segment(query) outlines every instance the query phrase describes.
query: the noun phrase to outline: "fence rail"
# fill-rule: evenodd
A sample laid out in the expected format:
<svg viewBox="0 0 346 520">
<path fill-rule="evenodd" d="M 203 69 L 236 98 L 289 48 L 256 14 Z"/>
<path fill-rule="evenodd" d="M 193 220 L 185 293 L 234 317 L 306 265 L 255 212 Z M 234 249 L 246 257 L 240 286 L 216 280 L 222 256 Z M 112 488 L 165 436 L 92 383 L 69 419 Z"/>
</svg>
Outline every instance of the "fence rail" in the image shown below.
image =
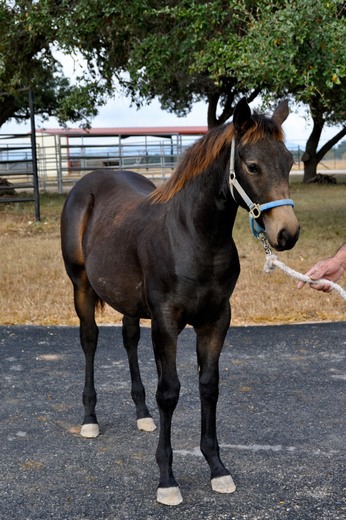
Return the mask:
<svg viewBox="0 0 346 520">
<path fill-rule="evenodd" d="M 83 175 L 96 169 L 132 170 L 141 173 L 147 177 L 158 181 L 166 179 L 172 172 L 185 148 L 193 142 L 198 136 L 189 136 L 173 135 L 163 138 L 145 136 L 140 138 L 131 137 L 124 139 L 117 135 L 104 137 L 87 136 L 77 137 L 61 135 L 39 135 L 37 140 L 38 144 L 37 148 L 40 184 L 42 189 L 56 188 L 60 194 L 69 188 Z"/>
<path fill-rule="evenodd" d="M 24 136 L 0 136 L 1 145 L 0 148 L 0 203 L 19 202 L 35 202 L 35 212 L 36 220 L 40 220 L 39 197 L 39 187 L 35 162 L 32 151 L 32 147 L 31 134 Z"/>
<path fill-rule="evenodd" d="M 38 132 L 36 136 L 37 167 L 39 187 L 41 191 L 52 190 L 62 193 L 70 189 L 84 174 L 99 168 L 136 171 L 157 182 L 163 181 L 170 176 L 185 149 L 200 136 L 175 134 L 157 137 L 141 136 L 125 138 L 117 134 L 98 137 L 94 135 L 61 135 Z M 35 184 L 31 135 L 0 135 L 0 202 L 34 200 Z M 317 172 L 325 174 L 342 172 L 346 173 L 346 159 L 340 161 L 335 157 L 321 162 Z M 292 172 L 302 171 L 301 152 L 299 148 L 292 151 L 296 163 Z M 12 188 L 16 196 L 5 194 L 11 192 Z"/>
</svg>

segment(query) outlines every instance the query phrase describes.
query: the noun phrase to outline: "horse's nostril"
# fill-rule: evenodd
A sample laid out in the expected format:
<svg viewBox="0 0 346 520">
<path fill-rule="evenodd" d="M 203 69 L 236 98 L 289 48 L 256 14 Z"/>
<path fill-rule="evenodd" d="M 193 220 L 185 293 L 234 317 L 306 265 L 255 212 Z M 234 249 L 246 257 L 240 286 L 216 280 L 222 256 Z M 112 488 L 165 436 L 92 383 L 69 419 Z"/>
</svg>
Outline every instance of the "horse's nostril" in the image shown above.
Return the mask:
<svg viewBox="0 0 346 520">
<path fill-rule="evenodd" d="M 282 229 L 279 234 L 278 237 L 278 242 L 280 246 L 284 248 L 286 244 L 289 239 L 289 234 L 286 229 Z"/>
<path fill-rule="evenodd" d="M 299 236 L 299 227 L 296 232 L 296 233 L 292 235 L 288 230 L 284 228 L 279 232 L 278 237 L 278 249 L 281 250 L 287 250 L 293 248 L 293 247 L 297 241 Z"/>
</svg>

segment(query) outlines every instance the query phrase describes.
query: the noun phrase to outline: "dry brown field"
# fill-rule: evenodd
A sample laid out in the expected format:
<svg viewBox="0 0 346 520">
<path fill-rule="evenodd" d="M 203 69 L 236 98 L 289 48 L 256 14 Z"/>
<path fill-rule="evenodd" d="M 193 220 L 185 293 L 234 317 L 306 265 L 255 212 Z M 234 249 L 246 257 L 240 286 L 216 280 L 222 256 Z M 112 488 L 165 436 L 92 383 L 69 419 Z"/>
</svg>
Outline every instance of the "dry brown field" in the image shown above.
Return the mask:
<svg viewBox="0 0 346 520">
<path fill-rule="evenodd" d="M 33 204 L 0 204 L 0 324 L 71 325 L 77 325 L 72 299 L 72 287 L 65 273 L 60 251 L 59 222 L 64 196 L 44 194 L 41 200 L 42 222 L 35 222 Z M 334 292 L 329 294 L 319 293 L 307 287 L 297 291 L 296 282 L 278 270 L 270 274 L 263 273 L 265 256 L 261 244 L 250 234 L 246 212 L 240 210 L 235 227 L 235 238 L 240 256 L 242 272 L 232 299 L 232 324 L 239 325 L 297 323 L 325 320 L 337 321 L 346 319 L 346 303 Z M 303 273 L 317 260 L 330 255 L 346 240 L 346 184 L 338 180 L 338 185 L 305 185 L 295 181 L 292 185 L 291 195 L 296 204 L 296 212 L 302 227 L 300 240 L 293 250 L 278 254 L 279 258 L 289 266 Z M 97 318 L 98 324 L 111 324 L 120 322 L 122 316 L 106 306 L 105 310 Z M 340 283 L 346 287 L 346 277 Z"/>
<path fill-rule="evenodd" d="M 331 173 L 336 170 L 346 172 L 346 158 L 344 159 L 340 159 L 334 160 L 332 159 L 324 160 L 320 162 L 317 169 L 318 173 L 326 174 L 329 172 Z M 301 171 L 303 168 L 303 164 L 301 161 L 295 163 L 292 168 L 292 171 Z"/>
</svg>

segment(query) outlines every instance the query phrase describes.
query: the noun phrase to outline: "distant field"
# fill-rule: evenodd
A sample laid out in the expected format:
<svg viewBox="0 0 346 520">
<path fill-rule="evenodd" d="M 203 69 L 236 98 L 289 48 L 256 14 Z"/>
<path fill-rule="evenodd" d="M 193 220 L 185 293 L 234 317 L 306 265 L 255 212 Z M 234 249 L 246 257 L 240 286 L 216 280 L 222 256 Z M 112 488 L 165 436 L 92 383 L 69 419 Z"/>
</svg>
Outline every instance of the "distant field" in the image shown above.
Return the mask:
<svg viewBox="0 0 346 520">
<path fill-rule="evenodd" d="M 65 273 L 60 251 L 59 220 L 65 196 L 46 194 L 41 199 L 42 223 L 35 223 L 33 204 L 0 204 L 0 324 L 17 324 L 72 325 L 77 323 L 72 301 L 72 287 Z M 346 304 L 336 293 L 322 294 L 307 288 L 297 291 L 295 282 L 279 271 L 268 274 L 263 273 L 264 253 L 261 245 L 249 232 L 247 212 L 240 210 L 235 227 L 235 238 L 240 256 L 242 272 L 232 300 L 234 325 L 291 323 L 324 320 L 346 320 Z M 346 184 L 341 183 L 338 177 L 338 185 L 304 185 L 293 178 L 291 195 L 296 204 L 296 212 L 302 227 L 301 237 L 294 250 L 278 254 L 280 259 L 296 270 L 304 272 L 319 258 L 331 255 L 346 239 Z M 98 317 L 98 323 L 120 322 L 121 316 L 107 306 L 104 313 Z M 341 283 L 346 287 L 346 277 Z"/>
<path fill-rule="evenodd" d="M 324 160 L 320 163 L 319 164 L 317 170 L 320 173 L 328 173 L 328 171 L 338 170 L 341 171 L 341 170 L 346 172 L 346 159 L 341 160 L 337 159 L 339 160 Z M 294 164 L 292 170 L 294 171 L 299 170 L 303 170 L 304 166 L 302 161 L 301 161 Z"/>
</svg>

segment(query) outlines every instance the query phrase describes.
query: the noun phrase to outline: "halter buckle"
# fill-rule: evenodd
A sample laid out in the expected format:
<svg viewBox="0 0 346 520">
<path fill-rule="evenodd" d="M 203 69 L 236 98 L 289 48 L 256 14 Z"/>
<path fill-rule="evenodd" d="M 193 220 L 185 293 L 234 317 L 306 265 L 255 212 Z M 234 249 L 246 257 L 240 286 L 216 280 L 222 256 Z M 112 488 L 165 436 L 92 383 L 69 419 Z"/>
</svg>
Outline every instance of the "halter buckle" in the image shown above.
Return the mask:
<svg viewBox="0 0 346 520">
<path fill-rule="evenodd" d="M 249 214 L 253 217 L 251 218 L 257 219 L 261 215 L 261 211 L 262 212 L 259 204 L 253 204 L 253 205 L 249 210 Z"/>
</svg>

